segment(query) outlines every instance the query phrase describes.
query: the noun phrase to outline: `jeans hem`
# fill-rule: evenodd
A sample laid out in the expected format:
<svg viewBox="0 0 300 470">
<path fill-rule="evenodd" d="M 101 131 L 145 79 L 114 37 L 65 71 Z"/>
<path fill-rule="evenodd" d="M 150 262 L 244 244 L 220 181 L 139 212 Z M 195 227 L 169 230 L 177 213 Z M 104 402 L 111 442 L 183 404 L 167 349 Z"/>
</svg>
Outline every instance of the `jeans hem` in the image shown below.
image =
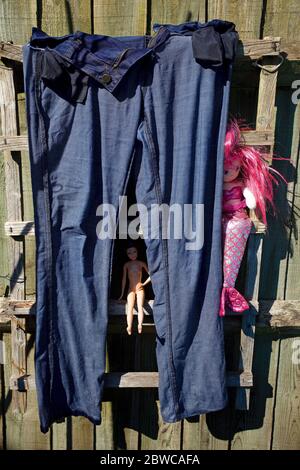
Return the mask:
<svg viewBox="0 0 300 470">
<path fill-rule="evenodd" d="M 226 401 L 219 405 L 213 406 L 215 407 L 202 408 L 198 409 L 193 412 L 185 412 L 177 414 L 172 418 L 167 418 L 162 415 L 163 421 L 166 423 L 175 423 L 182 420 L 182 419 L 191 418 L 191 417 L 206 414 L 213 412 L 219 411 L 225 408 L 228 404 L 228 400 L 226 400 Z"/>
</svg>

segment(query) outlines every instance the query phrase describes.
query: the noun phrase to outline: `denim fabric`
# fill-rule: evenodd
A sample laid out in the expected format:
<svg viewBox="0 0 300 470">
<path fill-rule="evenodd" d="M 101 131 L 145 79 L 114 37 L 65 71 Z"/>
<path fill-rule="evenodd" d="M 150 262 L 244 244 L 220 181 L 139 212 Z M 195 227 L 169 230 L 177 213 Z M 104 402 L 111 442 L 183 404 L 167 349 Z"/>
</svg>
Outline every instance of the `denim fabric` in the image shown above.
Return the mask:
<svg viewBox="0 0 300 470">
<path fill-rule="evenodd" d="M 218 316 L 222 277 L 221 220 L 223 168 L 223 149 L 227 119 L 231 72 L 238 36 L 235 31 L 235 41 L 226 41 L 232 48 L 231 55 L 220 53 L 222 38 L 214 39 L 227 28 L 232 35 L 232 24 L 217 19 L 203 25 L 193 22 L 180 25 L 155 25 L 155 36 L 113 37 L 87 34 L 80 32 L 61 37 L 50 37 L 35 27 L 30 42 L 23 47 L 24 71 L 37 252 L 36 272 L 37 282 L 35 366 L 41 430 L 46 433 L 52 423 L 68 415 L 83 415 L 96 424 L 101 423 L 101 404 L 105 366 L 105 348 L 113 248 L 114 244 L 110 239 L 102 240 L 97 237 L 96 228 L 99 221 L 96 211 L 99 204 L 108 203 L 118 207 L 120 195 L 125 195 L 129 176 L 134 170 L 136 199 L 150 210 L 153 203 L 182 204 L 204 204 L 204 246 L 198 250 L 186 250 L 187 238 L 163 240 L 161 223 L 157 228 L 159 239 L 146 239 L 147 258 L 155 297 L 153 312 L 156 329 L 156 348 L 159 373 L 159 395 L 162 418 L 167 422 L 175 422 L 183 418 L 224 408 L 227 402 L 223 330 L 223 319 Z M 221 64 L 207 63 L 207 52 L 201 57 L 210 39 L 215 46 L 210 48 L 213 57 L 223 58 Z M 208 26 L 206 35 L 194 35 L 204 26 Z"/>
</svg>

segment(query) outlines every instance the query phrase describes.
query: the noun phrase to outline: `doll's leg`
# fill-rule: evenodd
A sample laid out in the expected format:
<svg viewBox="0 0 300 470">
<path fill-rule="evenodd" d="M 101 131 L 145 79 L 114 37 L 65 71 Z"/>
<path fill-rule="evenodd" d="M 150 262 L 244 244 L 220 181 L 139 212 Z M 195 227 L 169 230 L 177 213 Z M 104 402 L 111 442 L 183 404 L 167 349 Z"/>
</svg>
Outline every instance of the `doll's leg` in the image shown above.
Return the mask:
<svg viewBox="0 0 300 470">
<path fill-rule="evenodd" d="M 133 291 L 129 291 L 127 297 L 127 331 L 130 336 L 132 332 L 133 316 L 133 312 L 135 300 L 135 292 Z"/>
<path fill-rule="evenodd" d="M 224 224 L 225 233 L 224 256 L 224 287 L 234 287 L 240 267 L 247 241 L 251 228 L 252 221 L 248 218 L 243 219 L 232 219 L 227 223 Z"/>
<path fill-rule="evenodd" d="M 142 325 L 144 318 L 144 309 L 143 311 L 144 299 L 145 295 L 144 290 L 139 290 L 136 295 L 137 295 L 138 316 L 138 333 L 142 333 Z"/>
<path fill-rule="evenodd" d="M 224 254 L 223 267 L 224 279 L 221 297 L 219 315 L 224 317 L 225 313 L 225 305 L 233 311 L 236 312 L 243 312 L 249 308 L 248 302 L 244 298 L 235 288 L 235 284 L 245 249 L 248 237 L 250 233 L 252 223 L 249 218 L 242 219 L 233 218 L 229 220 L 223 220 L 224 246 Z"/>
</svg>

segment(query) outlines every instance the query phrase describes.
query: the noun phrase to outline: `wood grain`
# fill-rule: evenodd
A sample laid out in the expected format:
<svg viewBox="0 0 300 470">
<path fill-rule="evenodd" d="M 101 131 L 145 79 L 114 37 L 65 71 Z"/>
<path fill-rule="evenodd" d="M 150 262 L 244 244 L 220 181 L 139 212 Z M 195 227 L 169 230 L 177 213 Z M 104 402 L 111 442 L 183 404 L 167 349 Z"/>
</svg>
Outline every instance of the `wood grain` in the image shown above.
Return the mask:
<svg viewBox="0 0 300 470">
<path fill-rule="evenodd" d="M 92 31 L 92 11 L 91 13 L 92 3 L 90 0 L 70 0 L 66 1 L 56 0 L 42 0 L 38 2 L 38 24 L 48 35 L 57 36 L 65 35 L 79 30 L 88 33 Z"/>
<path fill-rule="evenodd" d="M 147 0 L 93 0 L 93 28 L 95 34 L 120 36 L 129 35 L 142 35 L 146 33 L 147 17 Z"/>
<path fill-rule="evenodd" d="M 208 19 L 219 18 L 234 22 L 237 30 L 241 39 L 252 38 L 250 39 L 260 38 L 261 30 L 261 24 L 263 12 L 263 0 L 243 0 L 242 2 L 238 0 L 209 0 L 208 5 Z"/>
<path fill-rule="evenodd" d="M 292 336 L 291 338 L 282 338 L 280 341 L 280 356 L 277 387 L 276 394 L 276 405 L 274 413 L 274 432 L 272 444 L 272 450 L 299 450 L 300 446 L 300 397 L 299 393 L 300 387 L 300 362 L 299 358 L 300 342 L 298 337 L 297 344 Z M 298 354 L 295 353 L 298 348 Z"/>
</svg>

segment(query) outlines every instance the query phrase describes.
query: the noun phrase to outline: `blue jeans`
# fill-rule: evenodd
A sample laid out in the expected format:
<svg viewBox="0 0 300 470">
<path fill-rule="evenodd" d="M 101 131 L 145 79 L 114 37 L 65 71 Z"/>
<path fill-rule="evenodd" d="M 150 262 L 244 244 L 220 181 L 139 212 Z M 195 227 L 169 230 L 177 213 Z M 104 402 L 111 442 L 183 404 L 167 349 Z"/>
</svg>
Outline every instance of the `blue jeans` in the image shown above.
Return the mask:
<svg viewBox="0 0 300 470">
<path fill-rule="evenodd" d="M 68 415 L 83 415 L 96 424 L 101 423 L 101 403 L 104 380 L 108 306 L 114 242 L 109 238 L 100 239 L 95 228 L 99 222 L 98 207 L 105 202 L 119 208 L 119 196 L 125 195 L 129 176 L 134 171 L 136 200 L 150 211 L 153 204 L 202 206 L 204 210 L 204 244 L 196 249 L 187 249 L 188 236 L 163 238 L 161 217 L 156 228 L 157 237 L 145 239 L 148 265 L 155 297 L 153 311 L 155 326 L 161 414 L 165 422 L 175 422 L 184 418 L 225 408 L 227 401 L 222 317 L 217 316 L 222 283 L 221 215 L 223 168 L 223 147 L 226 128 L 231 74 L 238 36 L 233 24 L 218 19 L 206 23 L 190 22 L 179 25 L 154 25 L 155 36 L 115 37 L 91 35 L 79 31 L 62 37 L 51 37 L 35 27 L 29 42 L 23 48 L 24 72 L 36 240 L 36 276 L 37 280 L 35 361 L 37 394 L 42 433 L 47 431 L 52 423 Z"/>
</svg>

